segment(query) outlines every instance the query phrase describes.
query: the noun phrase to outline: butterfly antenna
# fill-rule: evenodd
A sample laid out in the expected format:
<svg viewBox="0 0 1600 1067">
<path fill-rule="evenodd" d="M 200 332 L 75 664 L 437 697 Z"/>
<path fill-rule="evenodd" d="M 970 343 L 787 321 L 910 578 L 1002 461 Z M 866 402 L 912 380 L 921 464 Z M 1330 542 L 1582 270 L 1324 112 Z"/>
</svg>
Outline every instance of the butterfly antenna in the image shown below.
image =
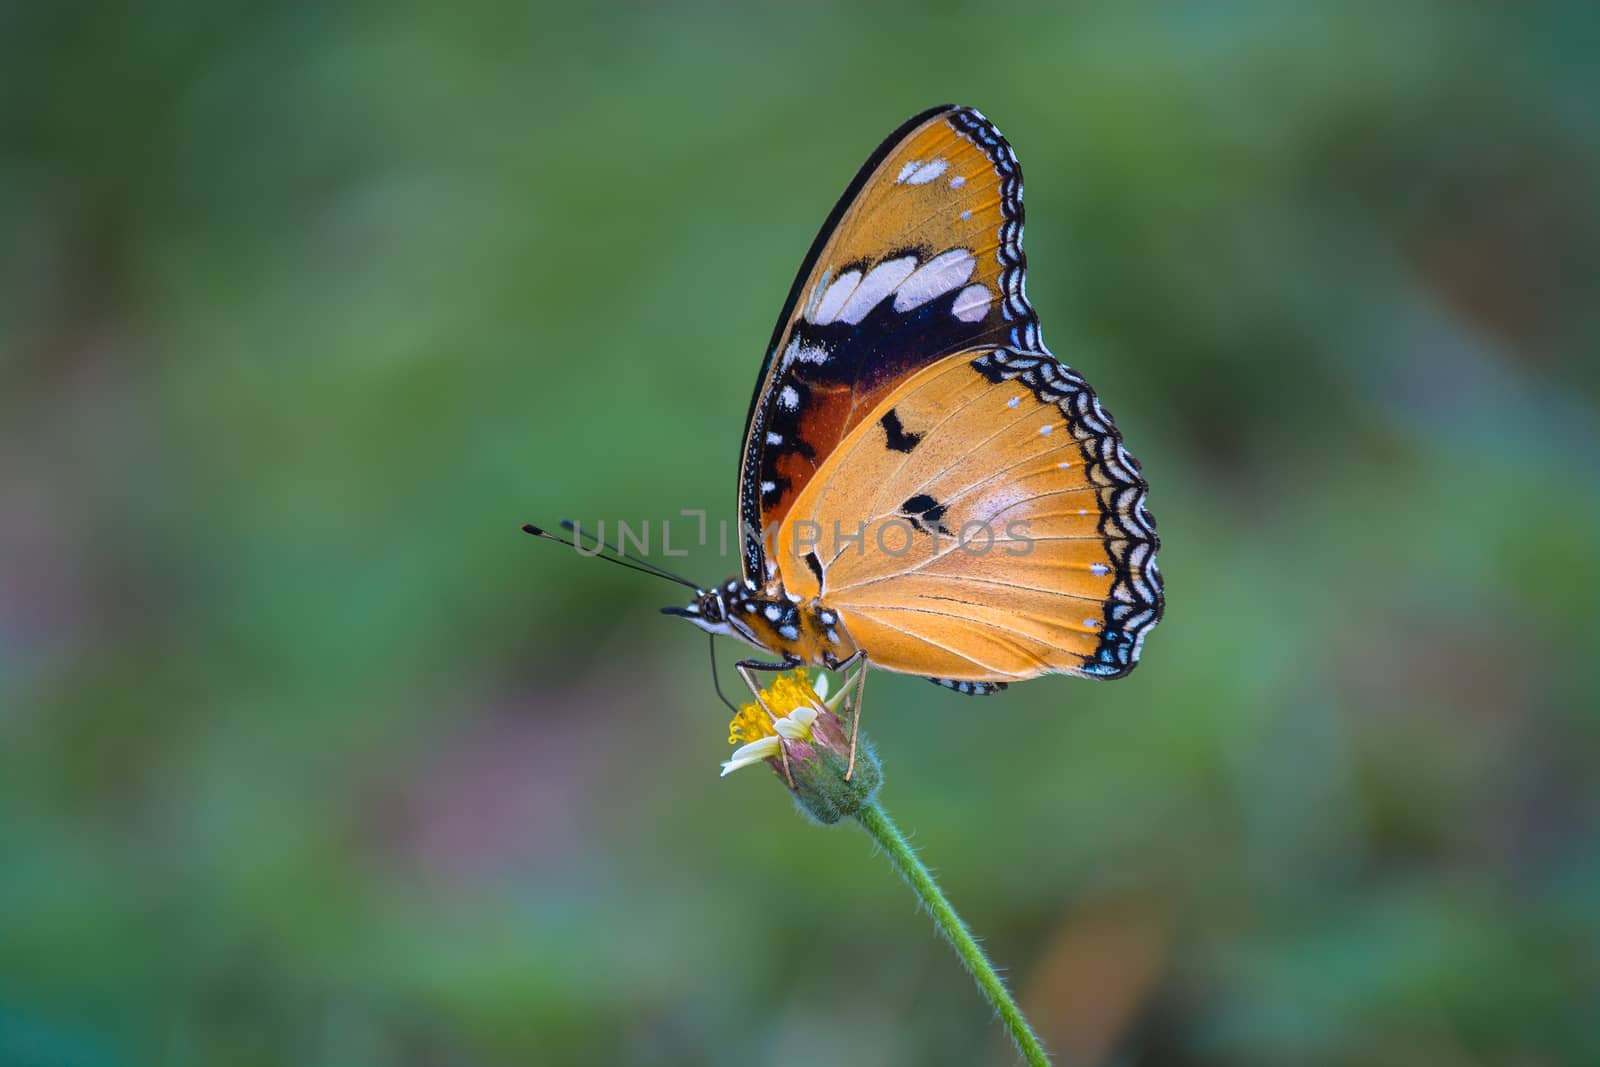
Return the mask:
<svg viewBox="0 0 1600 1067">
<path fill-rule="evenodd" d="M 676 582 L 692 589 L 700 588 L 687 580 L 641 563 L 632 557 L 616 558 L 610 556 L 595 554 L 594 558 L 656 577 Z M 528 534 L 548 540 L 582 551 L 577 544 L 532 524 L 523 524 L 522 529 Z M 610 547 L 602 544 L 603 549 Z"/>
<path fill-rule="evenodd" d="M 596 547 L 610 551 L 615 555 L 639 565 L 649 568 L 664 577 L 678 582 L 690 588 L 699 588 L 696 584 L 652 561 L 631 554 L 619 547 L 606 542 L 603 538 L 595 536 Z M 562 519 L 560 524 L 563 529 L 577 536 L 581 535 L 572 519 Z"/>
<path fill-rule="evenodd" d="M 723 693 L 717 671 L 715 634 L 708 635 L 710 656 L 711 673 L 714 689 L 718 697 L 725 706 L 737 716 L 740 711 Z"/>
</svg>

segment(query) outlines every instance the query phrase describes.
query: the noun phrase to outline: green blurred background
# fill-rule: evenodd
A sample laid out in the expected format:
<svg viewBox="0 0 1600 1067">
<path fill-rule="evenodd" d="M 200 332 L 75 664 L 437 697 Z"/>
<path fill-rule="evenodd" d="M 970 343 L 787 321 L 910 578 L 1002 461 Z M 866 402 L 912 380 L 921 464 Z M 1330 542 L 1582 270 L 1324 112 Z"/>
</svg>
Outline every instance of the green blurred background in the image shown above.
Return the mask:
<svg viewBox="0 0 1600 1067">
<path fill-rule="evenodd" d="M 885 798 L 989 946 L 1062 1064 L 1600 1064 L 1600 653 L 1595 616 L 1600 537 L 1600 11 L 1593 4 L 1051 5 L 585 7 L 228 3 L 4 4 L 0 20 L 0 1063 L 26 1065 L 1010 1064 L 1012 1055 L 969 982 L 862 833 L 806 825 L 765 770 L 717 780 L 727 744 L 699 633 L 654 613 L 679 591 L 524 538 L 522 520 L 732 517 L 737 444 L 762 345 L 813 231 L 867 151 L 911 112 L 947 99 L 983 108 L 1015 144 L 1028 174 L 1030 289 L 1052 349 L 1095 382 L 1150 476 L 1171 606 L 1137 673 L 1117 685 L 1049 678 L 982 701 L 879 675 L 867 724 L 885 760 Z M 711 548 L 678 563 L 705 582 L 735 569 Z"/>
</svg>

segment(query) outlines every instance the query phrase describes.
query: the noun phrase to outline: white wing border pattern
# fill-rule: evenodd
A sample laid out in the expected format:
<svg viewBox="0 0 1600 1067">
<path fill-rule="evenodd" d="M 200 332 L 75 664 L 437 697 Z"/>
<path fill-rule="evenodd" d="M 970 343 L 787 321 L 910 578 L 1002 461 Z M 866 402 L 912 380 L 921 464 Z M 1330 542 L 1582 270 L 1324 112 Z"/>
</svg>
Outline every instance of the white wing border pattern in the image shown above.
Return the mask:
<svg viewBox="0 0 1600 1067">
<path fill-rule="evenodd" d="M 1010 340 L 1013 347 L 1029 351 L 1044 350 L 1038 318 L 1026 295 L 1026 258 L 1022 245 L 1025 214 L 1021 168 L 1011 145 L 992 123 L 977 109 L 961 108 L 949 113 L 947 120 L 953 128 L 982 150 L 1000 177 L 1002 223 L 998 237 L 997 258 L 1001 266 L 1002 314 L 1011 323 Z"/>
</svg>

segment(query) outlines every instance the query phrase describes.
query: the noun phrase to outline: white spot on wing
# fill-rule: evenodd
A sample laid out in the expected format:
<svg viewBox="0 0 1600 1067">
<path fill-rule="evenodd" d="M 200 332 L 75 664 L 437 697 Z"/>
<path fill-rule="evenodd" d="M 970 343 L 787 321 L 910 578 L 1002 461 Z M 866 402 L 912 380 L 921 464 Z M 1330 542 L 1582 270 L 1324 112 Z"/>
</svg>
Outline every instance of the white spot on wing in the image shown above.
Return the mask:
<svg viewBox="0 0 1600 1067">
<path fill-rule="evenodd" d="M 963 176 L 958 175 L 950 179 L 950 188 L 958 188 L 965 184 L 966 178 Z"/>
<path fill-rule="evenodd" d="M 824 292 L 828 286 L 828 281 L 832 273 L 831 268 L 824 270 L 817 283 L 813 288 L 801 313 L 802 320 L 809 322 L 814 321 L 816 308 Z"/>
<path fill-rule="evenodd" d="M 921 185 L 932 181 L 941 175 L 947 168 L 947 162 L 942 159 L 935 159 L 911 169 L 909 163 L 907 168 L 903 168 L 897 181 L 912 185 Z"/>
<path fill-rule="evenodd" d="M 1102 577 L 1110 574 L 1110 569 L 1108 565 L 1101 563 L 1095 563 L 1090 565 L 1090 573 L 1098 577 Z"/>
<path fill-rule="evenodd" d="M 782 611 L 776 604 L 770 604 L 765 608 L 764 613 L 769 620 L 776 621 L 781 617 Z"/>
<path fill-rule="evenodd" d="M 1008 408 L 1015 408 L 1019 406 L 1020 402 L 1020 397 L 1013 397 L 1008 400 L 1007 404 Z"/>
<path fill-rule="evenodd" d="M 976 265 L 974 257 L 966 249 L 952 249 L 934 257 L 903 282 L 895 296 L 894 307 L 897 312 L 904 314 L 962 285 L 971 277 Z"/>
<path fill-rule="evenodd" d="M 959 216 L 963 221 L 970 220 L 972 214 L 970 210 L 963 210 Z"/>
<path fill-rule="evenodd" d="M 823 325 L 833 322 L 839 311 L 861 280 L 862 276 L 860 271 L 850 271 L 841 275 L 830 284 L 816 307 L 812 322 L 816 324 Z"/>
<path fill-rule="evenodd" d="M 987 314 L 992 298 L 989 290 L 981 284 L 974 284 L 968 286 L 957 295 L 952 306 L 952 314 L 962 322 L 977 322 Z"/>
<path fill-rule="evenodd" d="M 770 493 L 776 488 L 775 483 L 771 481 L 762 481 L 760 484 L 760 491 L 763 493 Z"/>
<path fill-rule="evenodd" d="M 917 271 L 917 259 L 913 256 L 907 256 L 878 264 L 866 275 L 836 316 L 836 320 L 856 325 L 892 292 Z"/>
<path fill-rule="evenodd" d="M 779 403 L 784 409 L 792 412 L 798 410 L 799 404 L 799 395 L 793 386 L 785 385 L 779 393 Z"/>
<path fill-rule="evenodd" d="M 790 344 L 785 353 L 786 357 L 785 364 L 796 361 L 804 363 L 820 364 L 824 363 L 829 359 L 831 354 L 827 348 L 820 346 L 803 345 L 797 336 Z"/>
<path fill-rule="evenodd" d="M 769 430 L 766 434 L 766 442 L 771 445 L 779 445 L 783 443 L 783 438 L 781 434 Z"/>
<path fill-rule="evenodd" d="M 1045 424 L 1040 429 L 1041 435 L 1048 435 L 1053 431 L 1053 426 L 1049 424 Z"/>
<path fill-rule="evenodd" d="M 896 183 L 904 183 L 921 165 L 920 161 L 912 160 L 904 165 L 897 176 Z"/>
</svg>

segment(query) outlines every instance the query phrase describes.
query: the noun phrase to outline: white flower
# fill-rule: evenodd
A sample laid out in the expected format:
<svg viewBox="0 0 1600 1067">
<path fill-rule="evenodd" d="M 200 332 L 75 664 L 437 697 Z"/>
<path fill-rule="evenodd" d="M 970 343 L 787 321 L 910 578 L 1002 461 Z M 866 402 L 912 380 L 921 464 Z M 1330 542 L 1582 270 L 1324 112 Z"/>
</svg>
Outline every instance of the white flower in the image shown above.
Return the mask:
<svg viewBox="0 0 1600 1067">
<path fill-rule="evenodd" d="M 815 706 L 802 705 L 772 722 L 772 727 L 775 733 L 760 737 L 736 749 L 722 765 L 721 777 L 736 770 L 780 755 L 782 740 L 810 740 L 812 726 L 819 712 Z"/>
<path fill-rule="evenodd" d="M 797 669 L 777 675 L 751 702 L 739 708 L 729 726 L 728 744 L 737 746 L 722 766 L 723 777 L 744 766 L 766 762 L 786 785 L 802 811 L 820 823 L 832 824 L 863 809 L 881 782 L 881 770 L 870 748 L 857 749 L 847 723 L 832 706 L 843 703 L 852 686 L 848 681 L 831 700 L 823 699 L 829 688 L 823 676 L 813 682 L 804 669 Z"/>
</svg>

